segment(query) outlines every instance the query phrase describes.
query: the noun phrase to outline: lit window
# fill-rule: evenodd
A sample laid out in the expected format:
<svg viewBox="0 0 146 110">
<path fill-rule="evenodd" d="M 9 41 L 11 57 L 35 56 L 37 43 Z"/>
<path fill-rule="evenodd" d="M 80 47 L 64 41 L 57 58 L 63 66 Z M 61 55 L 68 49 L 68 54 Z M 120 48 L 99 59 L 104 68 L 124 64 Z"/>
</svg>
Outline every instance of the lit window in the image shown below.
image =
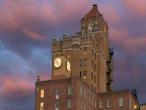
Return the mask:
<svg viewBox="0 0 146 110">
<path fill-rule="evenodd" d="M 87 71 L 83 71 L 83 79 L 85 80 L 87 77 Z"/>
<path fill-rule="evenodd" d="M 137 109 L 137 105 L 133 105 L 135 106 L 132 108 Z"/>
<path fill-rule="evenodd" d="M 99 108 L 103 108 L 103 104 L 102 101 L 99 101 Z"/>
<path fill-rule="evenodd" d="M 44 98 L 44 89 L 41 89 L 40 93 L 40 97 L 43 98 Z"/>
<path fill-rule="evenodd" d="M 71 99 L 68 99 L 67 103 L 67 107 L 70 108 L 71 108 Z"/>
<path fill-rule="evenodd" d="M 119 106 L 124 106 L 124 102 L 123 98 L 119 98 Z"/>
<path fill-rule="evenodd" d="M 44 110 L 44 102 L 41 102 L 40 105 L 40 110 Z"/>
</svg>

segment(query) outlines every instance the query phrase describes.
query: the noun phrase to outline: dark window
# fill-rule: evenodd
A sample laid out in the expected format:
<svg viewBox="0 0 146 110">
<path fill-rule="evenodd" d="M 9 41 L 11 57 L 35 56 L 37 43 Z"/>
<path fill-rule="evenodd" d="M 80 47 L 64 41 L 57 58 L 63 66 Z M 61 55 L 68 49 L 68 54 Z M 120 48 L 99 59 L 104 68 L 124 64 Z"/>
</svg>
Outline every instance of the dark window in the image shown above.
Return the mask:
<svg viewBox="0 0 146 110">
<path fill-rule="evenodd" d="M 82 73 L 80 71 L 80 79 L 82 77 Z"/>
</svg>

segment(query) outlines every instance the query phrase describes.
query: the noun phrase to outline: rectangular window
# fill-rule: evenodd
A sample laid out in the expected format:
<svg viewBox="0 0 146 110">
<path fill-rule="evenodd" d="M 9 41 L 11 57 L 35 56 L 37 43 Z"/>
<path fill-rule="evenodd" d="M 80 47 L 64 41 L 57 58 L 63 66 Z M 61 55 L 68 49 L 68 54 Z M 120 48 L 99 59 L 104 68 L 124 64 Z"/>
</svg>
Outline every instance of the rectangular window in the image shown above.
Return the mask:
<svg viewBox="0 0 146 110">
<path fill-rule="evenodd" d="M 80 72 L 80 79 L 82 76 L 82 72 Z"/>
<path fill-rule="evenodd" d="M 72 95 L 72 90 L 71 86 L 68 86 L 68 95 Z"/>
<path fill-rule="evenodd" d="M 121 98 L 119 98 L 119 106 L 124 106 L 124 101 L 123 97 Z"/>
<path fill-rule="evenodd" d="M 85 59 L 87 58 L 83 59 L 83 66 L 86 66 L 87 64 L 87 59 Z"/>
<path fill-rule="evenodd" d="M 91 80 L 93 80 L 93 71 L 91 74 Z"/>
<path fill-rule="evenodd" d="M 132 100 L 130 98 L 129 100 L 129 108 L 131 108 L 132 104 Z"/>
<path fill-rule="evenodd" d="M 80 94 L 82 97 L 83 94 L 83 90 L 81 86 L 80 88 Z"/>
<path fill-rule="evenodd" d="M 94 77 L 94 82 L 96 82 L 96 74 Z"/>
<path fill-rule="evenodd" d="M 92 49 L 92 57 L 94 55 L 94 51 Z"/>
<path fill-rule="evenodd" d="M 103 104 L 101 100 L 99 100 L 99 107 L 100 109 L 103 108 Z"/>
<path fill-rule="evenodd" d="M 96 98 L 94 102 L 95 108 L 97 107 L 97 102 Z"/>
<path fill-rule="evenodd" d="M 96 64 L 94 62 L 94 71 L 96 71 Z"/>
<path fill-rule="evenodd" d="M 40 97 L 43 98 L 44 98 L 44 89 L 41 89 L 40 93 Z"/>
<path fill-rule="evenodd" d="M 111 107 L 111 104 L 109 99 L 107 99 L 107 107 Z"/>
<path fill-rule="evenodd" d="M 94 62 L 92 60 L 92 68 L 94 68 Z"/>
<path fill-rule="evenodd" d="M 82 99 L 80 103 L 80 108 L 83 109 L 83 106 Z"/>
<path fill-rule="evenodd" d="M 87 71 L 83 71 L 83 79 L 86 79 L 87 77 Z"/>
<path fill-rule="evenodd" d="M 60 90 L 59 89 L 55 89 L 55 95 L 59 95 L 60 94 Z"/>
<path fill-rule="evenodd" d="M 44 102 L 41 102 L 40 105 L 40 110 L 44 110 Z"/>
<path fill-rule="evenodd" d="M 56 101 L 55 104 L 55 110 L 59 110 L 59 101 Z"/>
<path fill-rule="evenodd" d="M 80 59 L 80 66 L 81 68 L 83 64 L 82 63 L 82 59 Z"/>
<path fill-rule="evenodd" d="M 71 108 L 71 103 L 72 105 L 71 100 L 72 99 L 68 99 L 67 103 L 67 107 L 68 109 Z"/>
<path fill-rule="evenodd" d="M 94 53 L 95 61 L 96 59 L 96 53 Z"/>
</svg>

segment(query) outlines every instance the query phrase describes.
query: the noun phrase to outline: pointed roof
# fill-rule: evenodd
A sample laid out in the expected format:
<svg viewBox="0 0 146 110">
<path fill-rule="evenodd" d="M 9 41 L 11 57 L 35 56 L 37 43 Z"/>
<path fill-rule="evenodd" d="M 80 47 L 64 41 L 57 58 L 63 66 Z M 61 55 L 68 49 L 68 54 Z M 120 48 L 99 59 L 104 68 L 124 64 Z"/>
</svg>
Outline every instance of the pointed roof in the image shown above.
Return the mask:
<svg viewBox="0 0 146 110">
<path fill-rule="evenodd" d="M 95 3 L 92 7 L 92 9 L 82 18 L 84 19 L 88 19 L 99 16 L 102 16 L 100 12 L 99 12 L 96 4 Z"/>
</svg>

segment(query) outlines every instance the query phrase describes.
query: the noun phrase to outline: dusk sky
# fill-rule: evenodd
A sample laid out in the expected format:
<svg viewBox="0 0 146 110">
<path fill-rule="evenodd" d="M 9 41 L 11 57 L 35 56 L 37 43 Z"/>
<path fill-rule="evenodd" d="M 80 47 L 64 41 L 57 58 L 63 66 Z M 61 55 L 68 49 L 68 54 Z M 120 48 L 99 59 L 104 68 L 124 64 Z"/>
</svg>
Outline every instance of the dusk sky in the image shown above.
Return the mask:
<svg viewBox="0 0 146 110">
<path fill-rule="evenodd" d="M 114 48 L 114 81 L 112 86 L 113 90 L 130 89 L 137 89 L 139 99 L 140 103 L 146 103 L 146 0 L 0 0 L 0 87 L 0 110 L 34 110 L 34 91 L 36 78 L 37 74 L 41 76 L 41 80 L 45 80 L 50 78 L 51 70 L 51 38 L 57 38 L 62 37 L 63 33 L 70 35 L 76 32 L 80 31 L 80 19 L 91 9 L 93 4 L 97 4 L 100 11 L 103 15 L 109 26 L 109 38 L 111 43 L 111 47 Z"/>
</svg>

